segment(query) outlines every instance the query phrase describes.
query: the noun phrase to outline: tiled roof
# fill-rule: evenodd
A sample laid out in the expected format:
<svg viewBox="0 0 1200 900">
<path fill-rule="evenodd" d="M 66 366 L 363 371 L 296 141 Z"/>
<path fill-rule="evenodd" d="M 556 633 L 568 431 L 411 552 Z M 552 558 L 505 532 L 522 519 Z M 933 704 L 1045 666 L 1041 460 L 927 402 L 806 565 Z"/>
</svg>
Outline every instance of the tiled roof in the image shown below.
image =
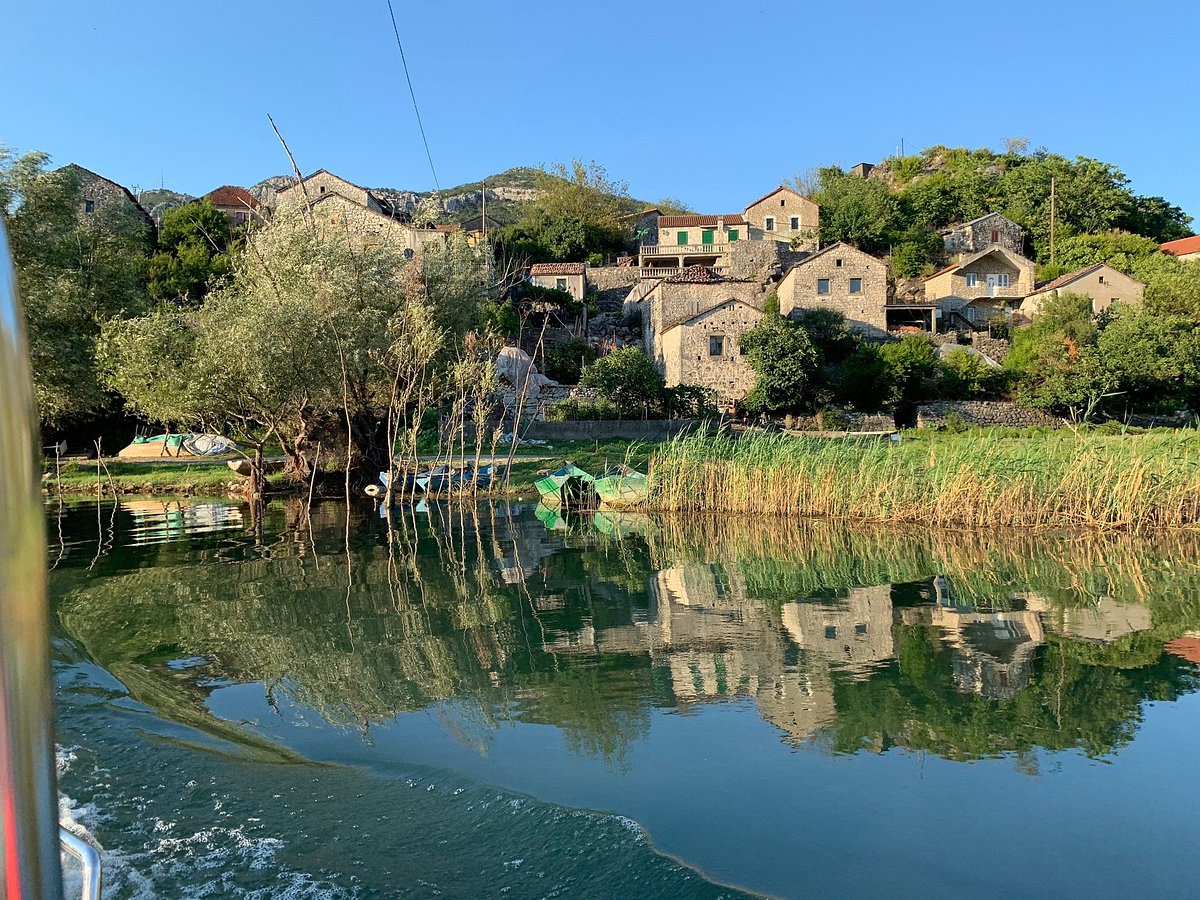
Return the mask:
<svg viewBox="0 0 1200 900">
<path fill-rule="evenodd" d="M 531 265 L 530 276 L 584 275 L 585 271 L 585 262 L 570 262 L 568 263 L 543 263 Z"/>
<path fill-rule="evenodd" d="M 1195 663 L 1200 663 L 1200 639 L 1185 636 L 1168 642 L 1164 648 L 1167 652 Z"/>
<path fill-rule="evenodd" d="M 813 203 L 817 206 L 816 202 L 794 190 L 781 185 L 746 206 L 747 210 L 776 194 L 782 191 L 790 193 L 799 198 Z"/>
<path fill-rule="evenodd" d="M 1041 285 L 1037 287 L 1038 292 L 1045 291 L 1056 290 L 1074 281 L 1080 277 L 1098 269 L 1106 264 L 1101 263 L 1097 263 L 1092 265 L 1061 276 L 1047 283 Z"/>
<path fill-rule="evenodd" d="M 680 227 L 696 227 L 709 226 L 716 227 L 719 220 L 723 220 L 725 225 L 744 225 L 745 221 L 741 213 L 722 216 L 707 215 L 660 216 L 658 224 L 661 228 Z"/>
<path fill-rule="evenodd" d="M 730 278 L 723 276 L 710 267 L 702 266 L 690 266 L 683 269 L 677 274 L 663 279 L 664 283 L 679 284 L 712 284 L 735 281 L 744 281 L 745 279 Z"/>
<path fill-rule="evenodd" d="M 259 201 L 247 190 L 238 186 L 224 185 L 208 193 L 205 197 L 215 206 L 239 207 L 252 209 L 260 206 Z"/>
<path fill-rule="evenodd" d="M 1200 235 L 1199 235 L 1162 243 L 1159 248 L 1163 253 L 1179 256 L 1200 252 Z"/>
</svg>

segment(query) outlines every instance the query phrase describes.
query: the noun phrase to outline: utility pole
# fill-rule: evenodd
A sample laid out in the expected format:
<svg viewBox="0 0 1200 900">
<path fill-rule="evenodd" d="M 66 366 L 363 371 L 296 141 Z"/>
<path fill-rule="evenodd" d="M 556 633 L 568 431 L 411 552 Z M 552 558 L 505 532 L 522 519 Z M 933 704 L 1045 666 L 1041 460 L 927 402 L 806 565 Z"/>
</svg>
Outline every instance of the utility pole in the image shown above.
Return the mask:
<svg viewBox="0 0 1200 900">
<path fill-rule="evenodd" d="M 1054 267 L 1056 263 L 1055 240 L 1056 206 L 1056 180 L 1052 175 L 1051 184 L 1050 211 L 1050 259 L 1051 267 Z"/>
<path fill-rule="evenodd" d="M 482 229 L 484 242 L 486 243 L 487 238 L 488 227 L 486 205 L 487 207 L 487 186 L 486 181 L 483 182 L 482 199 Z"/>
<path fill-rule="evenodd" d="M 900 146 L 900 158 L 904 158 L 905 155 L 904 150 L 904 139 L 902 136 Z"/>
</svg>

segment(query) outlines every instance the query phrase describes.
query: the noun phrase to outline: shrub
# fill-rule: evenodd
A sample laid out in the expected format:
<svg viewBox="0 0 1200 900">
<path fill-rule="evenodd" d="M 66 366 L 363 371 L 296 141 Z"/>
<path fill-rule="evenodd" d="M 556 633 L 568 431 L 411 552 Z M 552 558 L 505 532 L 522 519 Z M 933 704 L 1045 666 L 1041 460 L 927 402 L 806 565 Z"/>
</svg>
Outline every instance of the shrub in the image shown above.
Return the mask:
<svg viewBox="0 0 1200 900">
<path fill-rule="evenodd" d="M 585 399 L 568 398 L 548 405 L 545 411 L 546 421 L 604 421 L 624 418 L 621 409 L 610 401 L 603 398 Z"/>
<path fill-rule="evenodd" d="M 520 332 L 520 318 L 512 303 L 505 301 L 484 303 L 482 308 L 484 325 L 486 331 L 504 338 L 513 338 Z"/>
<path fill-rule="evenodd" d="M 744 406 L 750 413 L 799 411 L 812 406 L 812 386 L 820 364 L 820 355 L 806 330 L 788 318 L 768 317 L 741 337 L 739 343 L 757 377 L 754 386 L 745 399 Z"/>
<path fill-rule="evenodd" d="M 840 366 L 835 391 L 838 400 L 862 412 L 876 412 L 891 402 L 890 370 L 878 347 L 872 344 L 861 344 Z"/>
<path fill-rule="evenodd" d="M 663 377 L 648 356 L 639 347 L 629 346 L 615 350 L 593 362 L 584 369 L 580 383 L 597 391 L 602 397 L 628 413 L 636 412 L 646 418 L 652 409 L 658 409 L 662 403 L 665 386 Z"/>
<path fill-rule="evenodd" d="M 605 263 L 605 257 L 603 253 L 595 252 L 588 255 L 586 262 L 589 267 L 602 267 Z"/>
<path fill-rule="evenodd" d="M 989 366 L 978 354 L 972 353 L 964 348 L 956 348 L 948 353 L 941 362 L 940 383 L 940 394 L 946 399 L 964 400 L 996 395 L 1002 391 L 1005 383 L 1004 373 Z"/>
<path fill-rule="evenodd" d="M 578 384 L 584 368 L 596 359 L 597 351 L 580 338 L 574 338 L 569 341 L 546 348 L 543 355 L 544 371 L 546 375 L 560 383 L 571 385 Z"/>
</svg>

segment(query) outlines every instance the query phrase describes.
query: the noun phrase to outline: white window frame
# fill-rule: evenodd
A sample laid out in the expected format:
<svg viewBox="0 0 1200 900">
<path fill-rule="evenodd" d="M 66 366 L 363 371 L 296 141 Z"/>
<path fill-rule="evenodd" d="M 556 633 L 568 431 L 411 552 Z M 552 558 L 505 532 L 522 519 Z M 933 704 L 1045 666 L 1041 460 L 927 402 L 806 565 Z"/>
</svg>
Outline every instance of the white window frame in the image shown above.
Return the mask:
<svg viewBox="0 0 1200 900">
<path fill-rule="evenodd" d="M 969 288 L 976 287 L 978 283 L 978 273 L 965 273 L 966 285 Z"/>
<path fill-rule="evenodd" d="M 558 290 L 567 291 L 569 290 L 567 277 L 556 277 L 555 284 L 555 288 Z"/>
<path fill-rule="evenodd" d="M 769 232 L 775 232 L 775 217 L 769 216 L 764 218 L 764 231 Z"/>
<path fill-rule="evenodd" d="M 789 222 L 790 220 L 790 230 L 795 231 L 800 230 L 800 216 L 791 216 Z"/>
<path fill-rule="evenodd" d="M 1004 288 L 1010 287 L 1011 282 L 1009 273 L 997 273 L 996 278 L 998 286 Z"/>
</svg>

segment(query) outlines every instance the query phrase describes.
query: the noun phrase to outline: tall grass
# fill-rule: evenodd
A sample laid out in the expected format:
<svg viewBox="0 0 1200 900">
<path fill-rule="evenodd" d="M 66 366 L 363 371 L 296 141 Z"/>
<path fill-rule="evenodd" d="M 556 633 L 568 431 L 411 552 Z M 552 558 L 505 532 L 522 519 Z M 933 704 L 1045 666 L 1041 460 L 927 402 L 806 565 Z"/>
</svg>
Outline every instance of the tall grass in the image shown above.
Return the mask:
<svg viewBox="0 0 1200 900">
<path fill-rule="evenodd" d="M 662 445 L 649 464 L 653 507 L 669 510 L 815 517 L 972 528 L 1041 526 L 1133 529 L 1190 526 L 1200 523 L 1200 433 L 1164 431 L 1122 436 L 1066 431 L 1026 435 L 976 429 L 966 433 L 907 436 L 898 444 L 870 439 L 822 439 L 761 432 L 743 434 L 685 435 Z"/>
</svg>

